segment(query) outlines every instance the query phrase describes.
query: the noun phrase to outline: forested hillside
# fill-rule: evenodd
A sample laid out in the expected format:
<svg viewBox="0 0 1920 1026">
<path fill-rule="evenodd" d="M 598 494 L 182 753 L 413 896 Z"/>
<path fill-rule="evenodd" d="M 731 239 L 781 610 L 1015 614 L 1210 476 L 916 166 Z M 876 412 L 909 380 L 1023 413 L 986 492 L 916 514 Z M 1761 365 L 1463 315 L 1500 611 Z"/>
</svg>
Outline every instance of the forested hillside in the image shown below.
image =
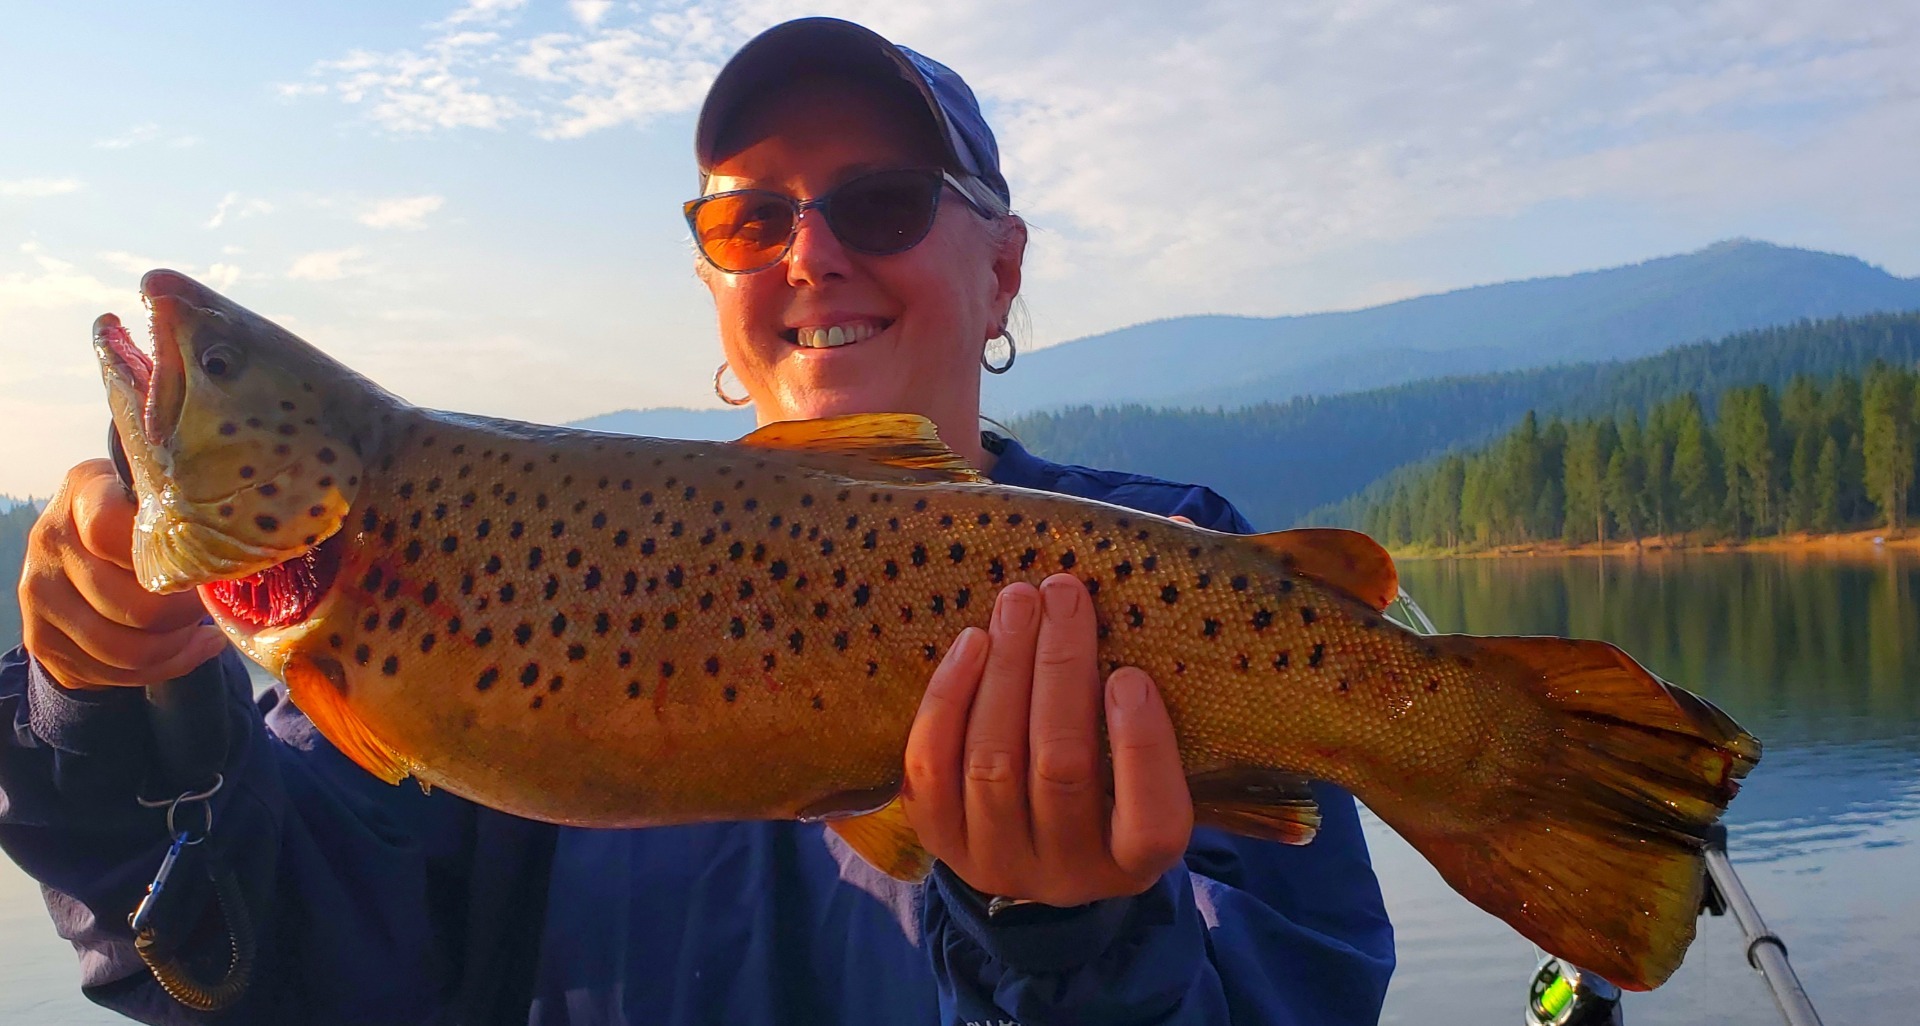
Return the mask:
<svg viewBox="0 0 1920 1026">
<path fill-rule="evenodd" d="M 1023 354 L 1015 372 L 984 381 L 984 409 L 998 418 L 1077 405 L 1138 403 L 1167 407 L 1228 407 L 1377 388 L 1450 374 L 1476 374 L 1600 360 L 1631 359 L 1744 331 L 1808 320 L 1920 309 L 1920 280 L 1899 278 L 1854 257 L 1733 239 L 1694 252 L 1582 273 L 1478 286 L 1359 310 L 1282 317 L 1192 316 L 1139 324 Z"/>
<path fill-rule="evenodd" d="M 1764 383 L 1779 389 L 1797 374 L 1825 378 L 1842 372 L 1861 373 L 1877 359 L 1905 367 L 1920 361 L 1920 314 L 1909 313 L 1811 322 L 1738 334 L 1717 342 L 1685 346 L 1649 358 L 1434 380 L 1347 395 L 1298 399 L 1231 410 L 1165 410 L 1136 406 L 1076 409 L 1016 418 L 1010 425 L 1029 447 L 1050 459 L 1209 484 L 1235 502 L 1259 526 L 1276 529 L 1293 523 L 1309 510 L 1353 495 L 1398 467 L 1493 438 L 1531 410 L 1569 418 L 1629 410 L 1643 414 L 1661 402 L 1689 392 L 1713 397 L 1730 386 Z"/>
<path fill-rule="evenodd" d="M 7 503 L 0 511 L 0 651 L 10 649 L 20 642 L 20 617 L 16 587 L 23 563 L 27 533 L 37 516 L 33 505 Z"/>
<path fill-rule="evenodd" d="M 1395 548 L 1470 549 L 1553 540 L 1574 543 L 1638 540 L 1649 535 L 1696 535 L 1739 540 L 1794 531 L 1830 531 L 1877 526 L 1899 529 L 1915 517 L 1916 433 L 1920 426 L 1920 376 L 1913 369 L 1876 364 L 1864 376 L 1840 375 L 1824 383 L 1800 374 L 1779 392 L 1763 383 L 1726 389 L 1709 408 L 1691 391 L 1658 404 L 1644 417 L 1632 409 L 1610 416 L 1542 421 L 1532 413 L 1492 446 L 1402 471 L 1352 500 L 1309 516 L 1313 522 L 1354 527 Z"/>
</svg>

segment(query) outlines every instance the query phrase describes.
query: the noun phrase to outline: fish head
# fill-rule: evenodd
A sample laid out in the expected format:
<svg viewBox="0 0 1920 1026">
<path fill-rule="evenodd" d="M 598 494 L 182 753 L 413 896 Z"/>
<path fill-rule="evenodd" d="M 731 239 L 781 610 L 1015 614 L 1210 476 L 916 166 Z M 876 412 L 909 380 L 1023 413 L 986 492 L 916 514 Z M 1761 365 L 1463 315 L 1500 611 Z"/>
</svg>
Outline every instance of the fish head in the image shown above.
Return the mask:
<svg viewBox="0 0 1920 1026">
<path fill-rule="evenodd" d="M 326 543 L 340 532 L 365 476 L 365 454 L 378 444 L 378 414 L 399 401 L 280 327 L 177 272 L 156 269 L 143 277 L 140 289 L 150 313 L 151 356 L 139 349 L 117 317 L 103 314 L 94 324 L 93 339 L 138 504 L 132 550 L 135 575 L 146 589 L 163 594 L 199 587 L 216 617 L 260 628 L 298 620 L 326 591 L 334 563 Z"/>
</svg>

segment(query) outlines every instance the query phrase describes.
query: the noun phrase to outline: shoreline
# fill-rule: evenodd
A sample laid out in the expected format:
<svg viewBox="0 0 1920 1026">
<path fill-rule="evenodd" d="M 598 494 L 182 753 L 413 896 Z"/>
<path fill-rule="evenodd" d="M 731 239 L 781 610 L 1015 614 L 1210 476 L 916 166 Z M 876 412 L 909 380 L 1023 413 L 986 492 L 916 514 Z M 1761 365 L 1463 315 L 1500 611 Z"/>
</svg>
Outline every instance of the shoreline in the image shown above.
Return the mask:
<svg viewBox="0 0 1920 1026">
<path fill-rule="evenodd" d="M 1617 558 L 1632 559 L 1706 553 L 1757 552 L 1817 558 L 1863 558 L 1889 553 L 1920 553 L 1920 529 L 1910 526 L 1896 532 L 1881 528 L 1828 534 L 1801 532 L 1739 541 L 1715 540 L 1684 536 L 1650 536 L 1635 542 L 1621 542 L 1569 544 L 1557 541 L 1509 545 L 1474 551 L 1397 550 L 1392 553 L 1395 559 L 1428 560 L 1526 558 Z"/>
</svg>

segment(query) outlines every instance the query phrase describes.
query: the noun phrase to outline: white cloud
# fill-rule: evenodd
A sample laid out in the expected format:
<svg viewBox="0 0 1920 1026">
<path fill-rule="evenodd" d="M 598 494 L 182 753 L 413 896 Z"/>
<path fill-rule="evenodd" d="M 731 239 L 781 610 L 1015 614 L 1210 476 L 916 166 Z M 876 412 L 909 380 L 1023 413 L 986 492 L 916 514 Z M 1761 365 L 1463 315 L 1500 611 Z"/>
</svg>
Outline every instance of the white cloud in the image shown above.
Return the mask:
<svg viewBox="0 0 1920 1026">
<path fill-rule="evenodd" d="M 239 192 L 228 192 L 221 200 L 214 213 L 204 227 L 210 229 L 219 228 L 231 217 L 237 219 L 255 216 L 272 212 L 275 208 L 271 202 L 261 199 L 244 199 Z"/>
<path fill-rule="evenodd" d="M 97 254 L 98 259 L 114 269 L 127 274 L 137 275 L 164 265 L 155 259 L 123 251 L 104 251 Z"/>
<path fill-rule="evenodd" d="M 106 149 L 124 149 L 150 142 L 159 137 L 161 131 L 159 125 L 150 122 L 135 126 L 118 135 L 98 140 L 94 143 L 94 147 Z"/>
<path fill-rule="evenodd" d="M 287 271 L 287 278 L 295 280 L 318 281 L 333 281 L 369 273 L 371 269 L 359 263 L 366 255 L 365 250 L 358 246 L 307 253 L 296 258 Z"/>
<path fill-rule="evenodd" d="M 18 250 L 34 266 L 35 270 L 0 272 L 0 324 L 24 311 L 57 309 L 65 307 L 109 304 L 127 298 L 127 290 L 114 288 L 68 261 L 55 257 L 35 241 L 20 244 Z"/>
<path fill-rule="evenodd" d="M 612 0 L 569 0 L 569 9 L 577 21 L 585 28 L 592 29 L 599 23 L 613 6 Z"/>
<path fill-rule="evenodd" d="M 1743 202 L 1750 210 L 1861 207 L 1900 195 L 1899 176 L 1920 160 L 1920 6 L 1901 0 L 1818 6 L 1791 0 L 1717 0 L 1680 6 L 1658 0 L 1469 0 L 1444 6 L 1410 0 L 1197 0 L 1184 4 L 1114 5 L 1104 0 L 839 1 L 729 0 L 693 6 L 662 0 L 631 5 L 574 4 L 572 31 L 523 29 L 500 20 L 504 5 L 468 5 L 412 50 L 361 51 L 317 68 L 309 86 L 363 107 L 374 121 L 394 130 L 513 129 L 562 140 L 694 110 L 717 67 L 749 36 L 772 23 L 825 6 L 960 69 L 988 107 L 1019 207 L 1036 227 L 1029 274 L 1075 295 L 1066 321 L 1113 323 L 1185 310 L 1259 307 L 1286 293 L 1273 285 L 1303 266 L 1358 247 L 1426 237 L 1462 224 L 1507 219 L 1557 203 L 1616 203 L 1656 213 Z M 1320 301 L 1347 306 L 1366 289 Z M 482 21 L 488 33 L 455 30 Z"/>
<path fill-rule="evenodd" d="M 0 180 L 0 197 L 21 198 L 41 198 L 73 193 L 82 189 L 82 184 L 79 180 L 71 178 L 34 178 L 30 179 Z"/>
<path fill-rule="evenodd" d="M 525 6 L 527 0 L 469 0 L 466 4 L 448 17 L 444 23 L 449 25 L 473 22 L 489 22 L 498 20 L 508 13 L 518 10 Z"/>
<path fill-rule="evenodd" d="M 373 204 L 356 218 L 361 224 L 378 229 L 394 229 L 417 230 L 425 228 L 425 218 L 440 209 L 444 203 L 444 197 L 437 195 L 420 195 L 383 200 Z"/>
<path fill-rule="evenodd" d="M 97 140 L 93 145 L 97 148 L 115 150 L 126 149 L 156 141 L 162 137 L 163 133 L 161 126 L 151 121 L 137 125 L 118 135 Z M 166 141 L 166 145 L 173 148 L 187 148 L 198 144 L 199 138 L 191 135 L 175 136 Z"/>
</svg>

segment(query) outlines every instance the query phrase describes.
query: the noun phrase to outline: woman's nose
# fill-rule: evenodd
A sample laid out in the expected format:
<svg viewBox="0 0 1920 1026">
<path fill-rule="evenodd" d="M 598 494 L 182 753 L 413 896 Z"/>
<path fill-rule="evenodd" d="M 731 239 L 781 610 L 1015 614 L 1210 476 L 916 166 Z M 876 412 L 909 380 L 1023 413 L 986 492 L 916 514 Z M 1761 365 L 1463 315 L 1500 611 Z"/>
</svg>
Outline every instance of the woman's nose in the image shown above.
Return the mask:
<svg viewBox="0 0 1920 1026">
<path fill-rule="evenodd" d="M 829 279 L 846 277 L 850 269 L 850 255 L 832 231 L 824 214 L 818 209 L 806 209 L 801 212 L 792 246 L 787 259 L 787 275 L 792 285 L 818 284 Z"/>
</svg>

